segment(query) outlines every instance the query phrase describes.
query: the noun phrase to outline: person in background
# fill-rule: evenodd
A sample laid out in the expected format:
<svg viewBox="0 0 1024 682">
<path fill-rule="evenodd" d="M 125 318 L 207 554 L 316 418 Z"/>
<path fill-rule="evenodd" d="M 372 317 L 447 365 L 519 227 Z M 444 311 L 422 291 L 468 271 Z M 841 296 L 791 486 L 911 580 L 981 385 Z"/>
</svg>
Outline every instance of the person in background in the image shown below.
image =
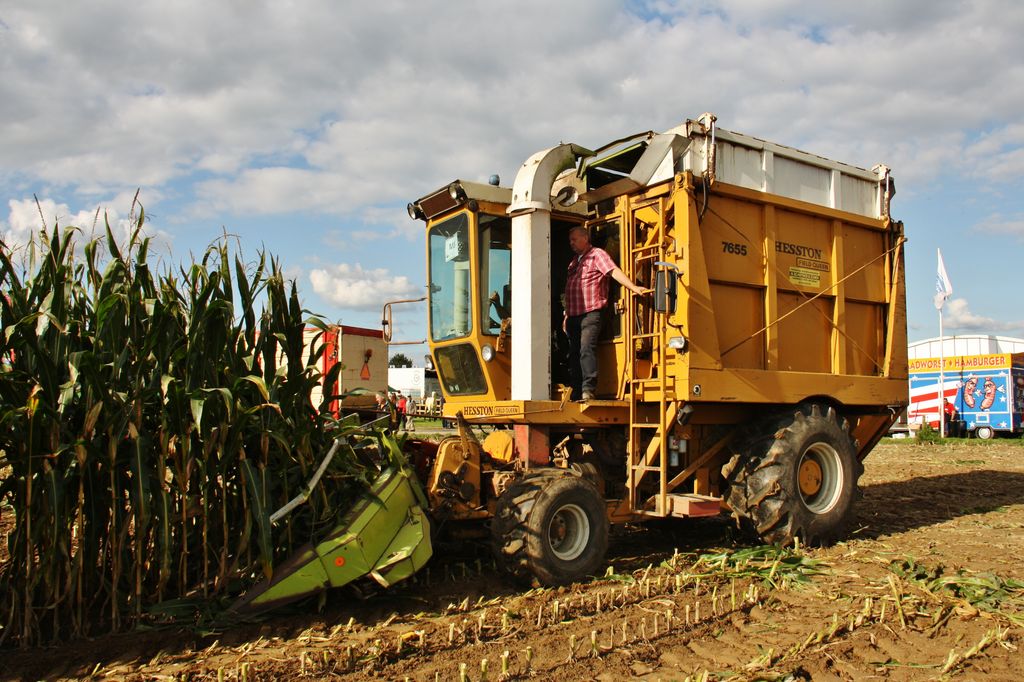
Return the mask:
<svg viewBox="0 0 1024 682">
<path fill-rule="evenodd" d="M 407 399 L 400 390 L 397 394 L 396 408 L 397 410 L 398 424 L 404 427 L 406 419 L 406 412 L 408 403 Z"/>
<path fill-rule="evenodd" d="M 958 429 L 958 412 L 954 404 L 950 402 L 948 398 L 945 398 L 943 408 L 943 415 L 946 425 L 945 432 L 947 436 L 955 437 L 959 436 Z"/>
<path fill-rule="evenodd" d="M 414 414 L 416 406 L 415 400 L 410 395 L 406 401 L 405 417 L 404 422 L 404 427 L 406 431 L 415 432 L 416 429 L 415 424 L 415 418 Z"/>
<path fill-rule="evenodd" d="M 607 252 L 591 244 L 588 230 L 582 226 L 576 226 L 569 231 L 570 247 L 574 254 L 569 264 L 565 292 L 563 330 L 569 338 L 569 370 L 573 398 L 585 401 L 593 400 L 595 396 L 598 372 L 596 349 L 602 321 L 602 309 L 608 304 L 609 280 L 613 279 L 636 295 L 644 295 L 647 291 L 632 282 L 614 262 Z"/>
</svg>

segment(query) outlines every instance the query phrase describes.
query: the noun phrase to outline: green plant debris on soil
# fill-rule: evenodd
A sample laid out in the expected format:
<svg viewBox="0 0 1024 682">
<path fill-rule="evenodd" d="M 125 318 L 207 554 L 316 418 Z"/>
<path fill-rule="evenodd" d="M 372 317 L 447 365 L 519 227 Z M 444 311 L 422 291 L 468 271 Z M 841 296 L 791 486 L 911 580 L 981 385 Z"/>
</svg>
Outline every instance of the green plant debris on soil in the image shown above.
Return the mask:
<svg viewBox="0 0 1024 682">
<path fill-rule="evenodd" d="M 889 567 L 893 573 L 912 582 L 930 594 L 961 600 L 980 610 L 1000 616 L 1017 625 L 1024 625 L 1024 614 L 1020 613 L 1024 606 L 1024 581 L 1003 578 L 992 573 L 973 573 L 960 568 L 950 575 L 942 565 L 925 566 L 910 558 L 892 562 Z"/>
</svg>

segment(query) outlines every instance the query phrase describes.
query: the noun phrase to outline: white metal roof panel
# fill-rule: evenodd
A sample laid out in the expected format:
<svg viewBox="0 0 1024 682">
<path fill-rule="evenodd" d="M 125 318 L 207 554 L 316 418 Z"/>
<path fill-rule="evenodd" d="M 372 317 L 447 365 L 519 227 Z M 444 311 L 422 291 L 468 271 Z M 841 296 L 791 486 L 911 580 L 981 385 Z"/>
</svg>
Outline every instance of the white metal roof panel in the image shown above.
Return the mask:
<svg viewBox="0 0 1024 682">
<path fill-rule="evenodd" d="M 878 165 L 875 170 L 868 170 L 732 131 L 716 128 L 715 133 L 715 180 L 875 218 L 882 217 L 884 184 L 888 177 L 888 169 Z M 689 137 L 691 144 L 681 158 L 678 170 L 688 170 L 702 176 L 708 169 L 709 136 L 699 123 L 689 122 L 667 132 Z"/>
<path fill-rule="evenodd" d="M 977 355 L 1024 352 L 1024 339 L 993 335 L 974 335 L 945 336 L 943 345 L 938 337 L 930 338 L 908 344 L 908 356 L 911 359 L 940 357 L 940 344 L 942 344 L 941 354 L 947 356 L 970 355 Z"/>
</svg>

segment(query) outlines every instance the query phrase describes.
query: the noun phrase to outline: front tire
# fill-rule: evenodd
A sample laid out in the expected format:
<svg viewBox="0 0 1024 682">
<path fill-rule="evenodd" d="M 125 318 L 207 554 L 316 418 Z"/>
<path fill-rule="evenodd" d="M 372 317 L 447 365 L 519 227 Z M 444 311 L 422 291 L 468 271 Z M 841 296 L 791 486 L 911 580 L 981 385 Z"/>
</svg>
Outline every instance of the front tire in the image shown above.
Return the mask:
<svg viewBox="0 0 1024 682">
<path fill-rule="evenodd" d="M 727 501 L 739 520 L 749 523 L 764 541 L 783 545 L 792 543 L 798 536 L 805 544 L 818 545 L 830 544 L 846 534 L 851 523 L 853 503 L 858 494 L 857 481 L 864 469 L 856 455 L 857 448 L 849 433 L 849 427 L 844 419 L 841 424 L 832 407 L 813 405 L 801 407 L 794 415 L 757 429 L 760 437 L 754 439 L 723 468 L 723 475 L 729 483 Z"/>
<path fill-rule="evenodd" d="M 994 436 L 994 430 L 989 426 L 978 426 L 975 431 L 975 435 L 980 439 L 985 440 L 991 440 Z"/>
<path fill-rule="evenodd" d="M 532 579 L 542 585 L 560 585 L 577 581 L 597 572 L 604 560 L 608 544 L 609 527 L 604 501 L 594 484 L 583 477 L 559 470 L 536 470 L 528 473 L 500 496 L 492 526 L 492 550 L 501 569 L 521 579 Z"/>
</svg>

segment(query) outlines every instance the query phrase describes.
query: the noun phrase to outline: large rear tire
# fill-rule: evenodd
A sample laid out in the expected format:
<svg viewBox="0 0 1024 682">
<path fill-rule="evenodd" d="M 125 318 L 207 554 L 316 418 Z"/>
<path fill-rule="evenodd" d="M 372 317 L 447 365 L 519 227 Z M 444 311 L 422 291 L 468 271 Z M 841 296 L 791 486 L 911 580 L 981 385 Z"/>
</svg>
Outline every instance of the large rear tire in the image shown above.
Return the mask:
<svg viewBox="0 0 1024 682">
<path fill-rule="evenodd" d="M 506 572 L 520 579 L 533 580 L 542 585 L 559 585 L 577 581 L 597 572 L 603 563 L 607 551 L 609 528 L 604 501 L 594 484 L 587 479 L 569 472 L 548 469 L 529 472 L 499 498 L 492 526 L 492 550 L 499 566 Z"/>
<path fill-rule="evenodd" d="M 790 417 L 764 424 L 742 450 L 723 467 L 722 473 L 728 484 L 727 501 L 739 521 L 748 523 L 764 541 L 783 545 L 792 543 L 795 537 L 810 545 L 828 545 L 846 534 L 852 521 L 853 504 L 859 493 L 856 483 L 864 469 L 856 455 L 857 448 L 849 433 L 849 426 L 845 419 L 840 422 L 834 408 L 813 404 L 802 407 Z"/>
</svg>

